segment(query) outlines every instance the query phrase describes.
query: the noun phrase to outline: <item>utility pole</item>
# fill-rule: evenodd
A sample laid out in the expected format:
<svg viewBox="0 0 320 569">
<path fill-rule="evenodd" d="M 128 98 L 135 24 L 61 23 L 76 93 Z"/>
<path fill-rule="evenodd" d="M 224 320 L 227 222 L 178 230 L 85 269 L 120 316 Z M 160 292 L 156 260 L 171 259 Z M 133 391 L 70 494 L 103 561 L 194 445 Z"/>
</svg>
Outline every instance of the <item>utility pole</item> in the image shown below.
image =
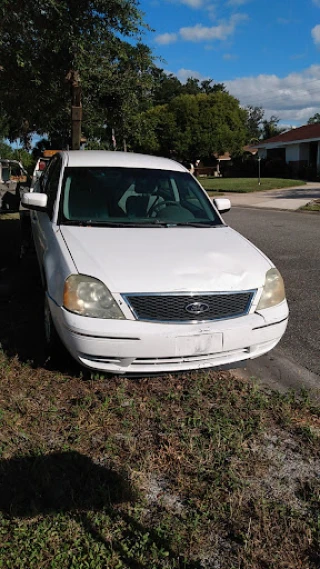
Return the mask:
<svg viewBox="0 0 320 569">
<path fill-rule="evenodd" d="M 80 78 L 79 71 L 70 70 L 66 77 L 66 81 L 70 82 L 71 90 L 71 150 L 80 150 L 81 128 L 82 114 L 81 91 Z"/>
</svg>

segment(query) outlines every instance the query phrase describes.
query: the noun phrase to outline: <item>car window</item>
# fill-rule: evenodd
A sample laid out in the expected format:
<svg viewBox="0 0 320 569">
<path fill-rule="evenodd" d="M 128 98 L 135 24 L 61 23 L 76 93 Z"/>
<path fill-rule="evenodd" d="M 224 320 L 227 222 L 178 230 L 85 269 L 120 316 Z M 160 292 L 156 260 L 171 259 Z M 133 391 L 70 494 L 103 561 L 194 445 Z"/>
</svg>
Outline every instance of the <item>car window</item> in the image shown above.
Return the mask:
<svg viewBox="0 0 320 569">
<path fill-rule="evenodd" d="M 5 182 L 6 182 L 10 180 L 10 170 L 9 166 L 2 166 L 2 181 Z"/>
<path fill-rule="evenodd" d="M 61 161 L 60 157 L 54 160 L 50 166 L 50 171 L 49 171 L 45 187 L 45 192 L 48 196 L 48 209 L 49 217 L 52 218 L 53 208 L 56 198 L 59 185 L 60 176 L 61 170 Z"/>
<path fill-rule="evenodd" d="M 186 224 L 215 225 L 222 225 L 221 220 L 201 188 L 192 176 L 188 173 L 173 171 L 136 168 L 102 167 L 68 167 L 65 171 L 61 204 L 60 209 L 60 218 L 62 223 L 75 223 L 106 224 L 119 223 L 129 225 L 147 225 L 168 224 L 182 225 Z"/>
<path fill-rule="evenodd" d="M 39 170 L 37 170 L 39 173 L 40 182 L 40 186 L 41 192 L 47 193 L 47 189 L 46 188 L 50 173 L 53 169 L 55 166 L 57 160 L 56 156 L 48 162 L 48 164 L 43 172 L 39 172 Z"/>
</svg>

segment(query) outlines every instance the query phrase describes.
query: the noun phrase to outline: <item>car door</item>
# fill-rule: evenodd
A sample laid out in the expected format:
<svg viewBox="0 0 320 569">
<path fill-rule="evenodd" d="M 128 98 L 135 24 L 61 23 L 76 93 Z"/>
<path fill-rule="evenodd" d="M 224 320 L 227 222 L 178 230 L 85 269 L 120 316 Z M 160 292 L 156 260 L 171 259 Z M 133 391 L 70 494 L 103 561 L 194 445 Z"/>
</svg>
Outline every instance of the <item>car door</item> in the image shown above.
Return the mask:
<svg viewBox="0 0 320 569">
<path fill-rule="evenodd" d="M 57 225 L 53 223 L 53 214 L 54 206 L 57 196 L 61 174 L 62 162 L 60 156 L 55 156 L 49 165 L 41 181 L 41 190 L 48 195 L 47 211 L 45 212 L 31 211 L 31 222 L 34 242 L 41 271 L 43 276 L 44 259 L 47 253 L 51 248 L 54 236 L 58 229 Z"/>
</svg>

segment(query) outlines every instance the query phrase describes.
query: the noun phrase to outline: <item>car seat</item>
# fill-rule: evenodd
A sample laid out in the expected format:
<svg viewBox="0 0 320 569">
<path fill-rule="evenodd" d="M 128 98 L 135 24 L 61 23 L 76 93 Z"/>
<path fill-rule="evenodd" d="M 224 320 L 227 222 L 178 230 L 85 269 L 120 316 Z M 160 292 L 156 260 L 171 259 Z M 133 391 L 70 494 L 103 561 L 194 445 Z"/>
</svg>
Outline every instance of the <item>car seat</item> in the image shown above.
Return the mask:
<svg viewBox="0 0 320 569">
<path fill-rule="evenodd" d="M 128 217 L 148 217 L 148 214 L 154 205 L 160 201 L 164 201 L 162 197 L 155 193 L 157 188 L 154 184 L 150 184 L 150 181 L 147 179 L 136 180 L 135 189 L 135 193 L 131 195 L 127 198 L 125 206 Z"/>
</svg>

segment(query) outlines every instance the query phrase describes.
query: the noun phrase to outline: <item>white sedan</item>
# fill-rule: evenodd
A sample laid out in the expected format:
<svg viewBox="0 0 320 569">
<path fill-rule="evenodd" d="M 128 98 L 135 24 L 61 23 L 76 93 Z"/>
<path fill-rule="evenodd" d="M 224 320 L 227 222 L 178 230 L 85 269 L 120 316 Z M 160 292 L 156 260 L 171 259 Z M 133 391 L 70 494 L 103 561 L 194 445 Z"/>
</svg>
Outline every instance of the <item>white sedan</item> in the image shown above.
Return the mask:
<svg viewBox="0 0 320 569">
<path fill-rule="evenodd" d="M 198 182 L 181 164 L 167 159 L 128 153 L 97 151 L 72 151 L 56 153 L 41 179 L 41 191 L 23 195 L 23 205 L 30 210 L 33 235 L 45 292 L 44 315 L 46 339 L 51 347 L 56 334 L 73 357 L 88 368 L 119 374 L 151 374 L 210 368 L 236 367 L 240 362 L 260 356 L 275 347 L 287 328 L 288 310 L 282 277 L 270 260 L 251 243 L 224 223 L 220 214 L 230 209 L 229 199 L 217 199 L 212 203 Z"/>
</svg>

